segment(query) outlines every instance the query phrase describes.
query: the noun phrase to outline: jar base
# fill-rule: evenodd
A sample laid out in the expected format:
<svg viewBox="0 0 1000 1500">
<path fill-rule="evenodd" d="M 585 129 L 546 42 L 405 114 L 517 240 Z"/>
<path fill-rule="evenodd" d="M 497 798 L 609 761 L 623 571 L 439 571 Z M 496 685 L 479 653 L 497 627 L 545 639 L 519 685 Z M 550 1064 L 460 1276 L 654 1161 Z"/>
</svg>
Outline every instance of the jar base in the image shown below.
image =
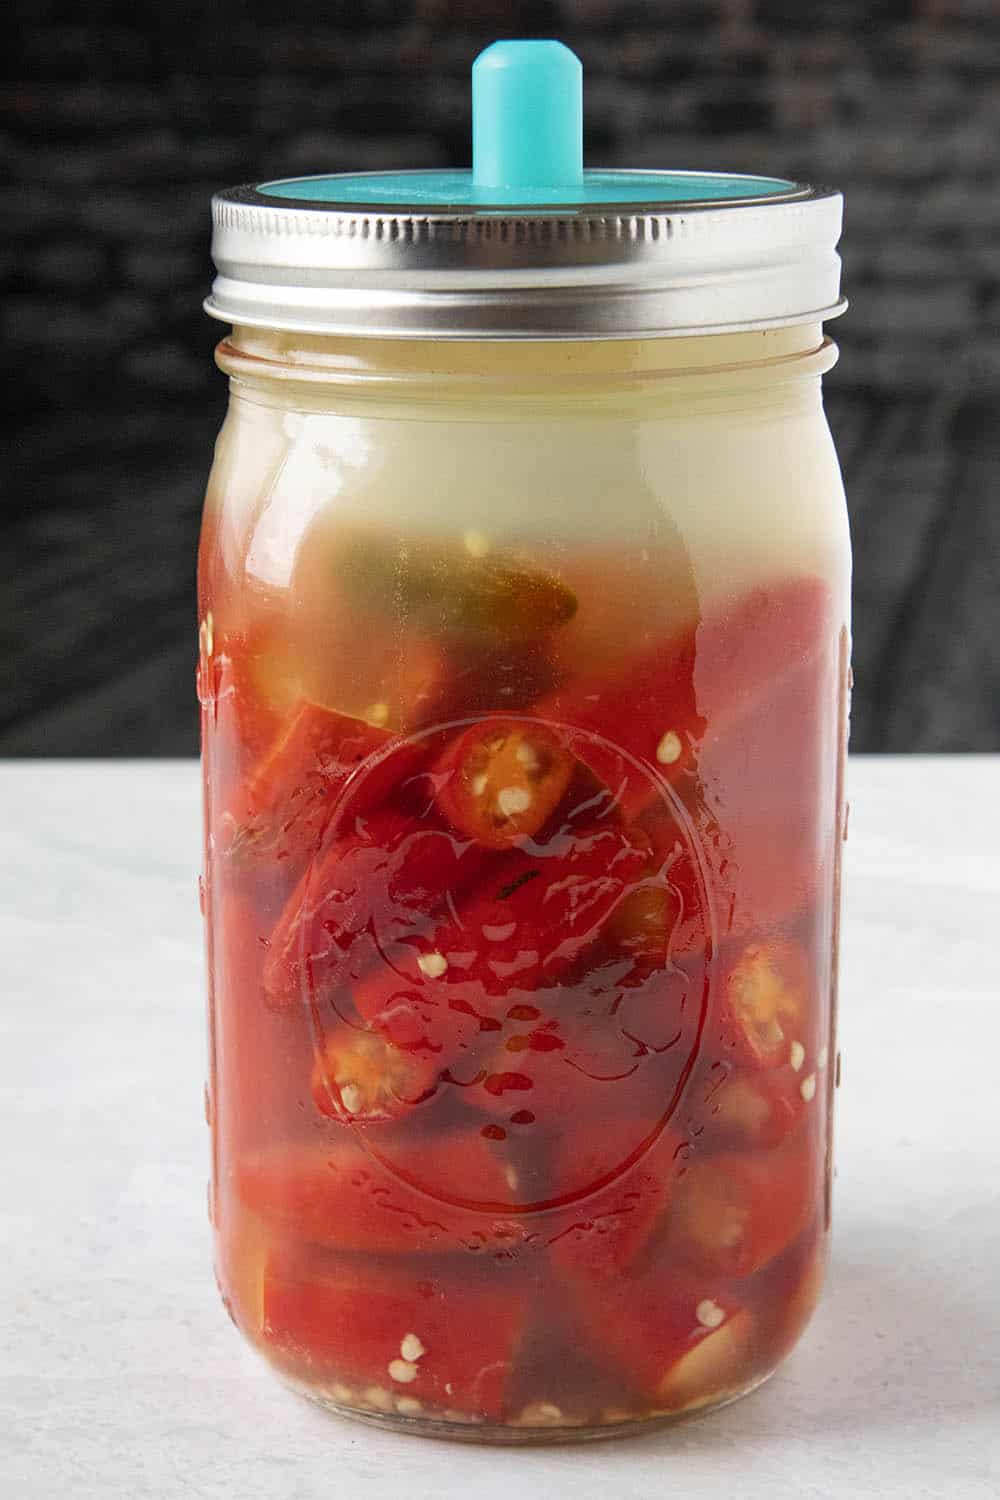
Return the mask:
<svg viewBox="0 0 1000 1500">
<path fill-rule="evenodd" d="M 738 1386 L 705 1401 L 676 1411 L 652 1413 L 644 1417 L 629 1417 L 597 1423 L 557 1421 L 536 1424 L 484 1422 L 471 1416 L 451 1419 L 379 1411 L 342 1404 L 328 1392 L 280 1372 L 280 1379 L 292 1391 L 337 1416 L 387 1430 L 438 1440 L 516 1446 L 534 1446 L 597 1441 L 636 1436 L 653 1432 L 713 1413 L 749 1395 L 771 1378 L 776 1365 Z"/>
</svg>

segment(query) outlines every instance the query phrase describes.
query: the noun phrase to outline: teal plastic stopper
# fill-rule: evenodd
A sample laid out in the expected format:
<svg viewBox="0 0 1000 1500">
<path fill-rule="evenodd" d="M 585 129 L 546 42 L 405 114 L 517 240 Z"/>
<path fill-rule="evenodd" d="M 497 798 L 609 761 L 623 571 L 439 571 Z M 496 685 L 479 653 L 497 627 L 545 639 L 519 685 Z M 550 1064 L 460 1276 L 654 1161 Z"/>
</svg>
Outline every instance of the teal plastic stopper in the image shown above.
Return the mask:
<svg viewBox="0 0 1000 1500">
<path fill-rule="evenodd" d="M 495 210 L 563 205 L 658 205 L 723 202 L 781 195 L 797 191 L 795 184 L 783 179 L 690 172 L 582 170 L 583 66 L 572 50 L 556 40 L 507 40 L 494 43 L 477 56 L 472 69 L 473 169 L 342 174 L 282 180 L 258 184 L 259 195 L 298 202 L 409 210 Z"/>
<path fill-rule="evenodd" d="M 472 187 L 475 200 L 499 205 L 544 202 L 556 196 L 564 201 L 575 190 L 583 193 L 582 119 L 582 62 L 568 47 L 554 40 L 496 41 L 476 58 L 472 71 L 473 157 Z"/>
</svg>

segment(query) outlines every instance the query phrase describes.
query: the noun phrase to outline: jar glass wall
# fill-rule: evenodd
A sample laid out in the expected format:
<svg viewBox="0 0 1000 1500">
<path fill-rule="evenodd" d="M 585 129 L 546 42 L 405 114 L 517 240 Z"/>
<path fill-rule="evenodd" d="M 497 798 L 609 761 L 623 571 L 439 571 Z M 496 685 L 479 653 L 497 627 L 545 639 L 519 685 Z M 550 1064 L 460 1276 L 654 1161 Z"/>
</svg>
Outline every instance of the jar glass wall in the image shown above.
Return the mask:
<svg viewBox="0 0 1000 1500">
<path fill-rule="evenodd" d="M 757 333 L 628 341 L 498 343 L 350 340 L 237 329 L 218 352 L 233 391 L 208 488 L 199 572 L 211 1031 L 212 1207 L 219 1285 L 237 1326 L 289 1381 L 325 1403 L 382 1422 L 506 1440 L 605 1434 L 723 1402 L 765 1379 L 798 1337 L 818 1296 L 828 1237 L 839 855 L 848 668 L 849 549 L 843 492 L 819 390 L 834 351 L 816 324 Z"/>
</svg>

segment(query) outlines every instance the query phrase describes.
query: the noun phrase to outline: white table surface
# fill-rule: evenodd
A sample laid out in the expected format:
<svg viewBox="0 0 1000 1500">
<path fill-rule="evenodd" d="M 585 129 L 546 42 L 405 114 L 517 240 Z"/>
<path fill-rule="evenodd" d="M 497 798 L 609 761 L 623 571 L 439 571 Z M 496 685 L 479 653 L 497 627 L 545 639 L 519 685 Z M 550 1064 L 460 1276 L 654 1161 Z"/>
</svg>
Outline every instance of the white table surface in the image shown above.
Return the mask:
<svg viewBox="0 0 1000 1500">
<path fill-rule="evenodd" d="M 529 1500 L 571 1493 L 574 1500 L 826 1497 L 988 1497 L 1000 1493 L 1000 757 L 856 760 L 851 765 L 835 1251 L 827 1296 L 800 1347 L 767 1387 L 722 1413 L 633 1440 L 522 1451 L 470 1447 L 382 1432 L 332 1417 L 287 1392 L 243 1345 L 220 1307 L 211 1276 L 205 1200 L 208 1148 L 201 1103 L 205 1062 L 201 928 L 196 893 L 199 829 L 197 767 L 189 762 L 0 764 L 0 926 L 4 964 L 0 1006 L 0 1495 L 11 1500 L 172 1499 L 381 1500 Z"/>
</svg>

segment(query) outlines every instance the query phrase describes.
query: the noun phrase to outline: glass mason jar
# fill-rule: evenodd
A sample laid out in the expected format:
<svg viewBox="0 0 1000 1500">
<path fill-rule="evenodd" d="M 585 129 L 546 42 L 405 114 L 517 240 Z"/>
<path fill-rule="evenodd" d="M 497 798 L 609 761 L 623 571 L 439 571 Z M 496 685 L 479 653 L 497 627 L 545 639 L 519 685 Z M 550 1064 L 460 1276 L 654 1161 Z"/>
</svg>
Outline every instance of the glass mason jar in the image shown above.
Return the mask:
<svg viewBox="0 0 1000 1500">
<path fill-rule="evenodd" d="M 665 319 L 635 330 L 598 284 L 522 300 L 505 256 L 464 300 L 406 282 L 411 314 L 385 308 L 384 274 L 332 310 L 317 290 L 350 280 L 342 265 L 273 267 L 288 251 L 319 261 L 314 228 L 296 238 L 298 217 L 369 211 L 316 206 L 315 188 L 288 183 L 276 209 L 256 190 L 217 204 L 215 313 L 236 325 L 217 353 L 232 390 L 207 493 L 199 575 L 210 1027 L 211 1210 L 221 1295 L 242 1334 L 299 1390 L 342 1412 L 415 1430 L 503 1440 L 603 1435 L 732 1400 L 767 1377 L 799 1337 L 819 1294 L 828 1244 L 839 868 L 848 675 L 849 545 L 842 484 L 821 404 L 820 377 L 835 358 L 817 314 L 837 298 L 693 330 Z M 238 208 L 236 231 L 270 247 L 269 311 L 246 314 L 225 250 Z M 708 210 L 732 229 L 802 189 L 747 191 Z M 675 215 L 664 178 L 645 217 Z M 619 319 L 614 338 L 579 320 Z M 674 270 L 655 269 L 657 296 Z"/>
</svg>

